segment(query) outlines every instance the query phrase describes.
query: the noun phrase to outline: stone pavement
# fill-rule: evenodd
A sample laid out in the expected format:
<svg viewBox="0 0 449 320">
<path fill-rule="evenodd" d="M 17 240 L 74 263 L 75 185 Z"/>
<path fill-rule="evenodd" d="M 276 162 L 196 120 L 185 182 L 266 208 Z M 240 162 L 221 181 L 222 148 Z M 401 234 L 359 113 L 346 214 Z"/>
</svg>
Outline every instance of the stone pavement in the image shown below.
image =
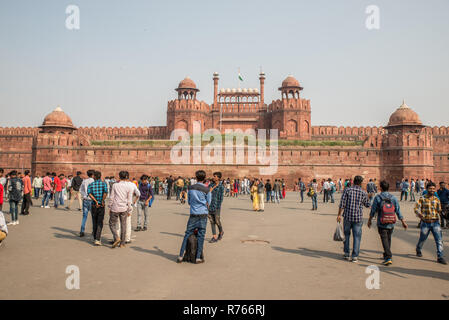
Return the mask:
<svg viewBox="0 0 449 320">
<path fill-rule="evenodd" d="M 32 216 L 19 216 L 20 226 L 9 226 L 10 234 L 0 248 L 0 299 L 449 299 L 449 266 L 437 264 L 434 239 L 431 234 L 424 247 L 422 259 L 415 256 L 415 247 L 418 237 L 417 220 L 412 211 L 413 204 L 401 202 L 402 210 L 411 227 L 406 231 L 398 225 L 393 235 L 393 266 L 381 266 L 382 247 L 376 228 L 368 229 L 364 224 L 359 263 L 342 260 L 342 243 L 331 240 L 336 224 L 337 204 L 319 204 L 319 211 L 311 212 L 311 200 L 298 204 L 298 193 L 290 192 L 280 205 L 267 203 L 264 213 L 253 213 L 248 196 L 225 198 L 222 215 L 225 233 L 223 240 L 215 244 L 209 244 L 210 228 L 208 223 L 205 247 L 205 264 L 175 263 L 188 217 L 188 206 L 161 198 L 156 199 L 151 210 L 149 231 L 132 233 L 133 242 L 123 249 L 111 249 L 107 242 L 111 237 L 107 214 L 105 220 L 103 247 L 94 247 L 90 238 L 91 223 L 88 219 L 86 238 L 78 238 L 82 214 L 78 211 L 69 211 L 32 207 Z M 80 269 L 80 290 L 66 289 L 66 267 L 74 264 Z M 371 264 L 380 268 L 380 289 L 366 289 L 367 269 Z M 449 236 L 448 230 L 443 230 L 443 240 Z M 133 230 L 136 225 L 136 217 L 133 213 Z M 369 217 L 366 208 L 363 216 Z M 8 222 L 10 214 L 4 214 Z M 4 205 L 5 213 L 9 205 Z"/>
</svg>

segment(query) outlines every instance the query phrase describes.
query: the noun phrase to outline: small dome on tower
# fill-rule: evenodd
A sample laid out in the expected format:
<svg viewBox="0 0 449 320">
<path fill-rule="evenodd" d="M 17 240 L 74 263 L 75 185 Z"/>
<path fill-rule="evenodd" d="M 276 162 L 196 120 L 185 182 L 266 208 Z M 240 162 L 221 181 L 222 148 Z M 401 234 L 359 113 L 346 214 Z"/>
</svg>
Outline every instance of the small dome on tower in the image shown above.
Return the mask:
<svg viewBox="0 0 449 320">
<path fill-rule="evenodd" d="M 422 126 L 422 123 L 417 113 L 414 111 L 403 101 L 402 105 L 391 115 L 388 124 L 388 126 L 396 126 L 411 125 L 415 125 Z"/>
<path fill-rule="evenodd" d="M 187 77 L 179 83 L 178 88 L 179 89 L 197 89 L 196 85 L 193 80 L 192 80 L 188 77 Z"/>
<path fill-rule="evenodd" d="M 248 91 L 248 93 L 253 93 L 253 89 L 251 88 L 249 88 Z"/>
<path fill-rule="evenodd" d="M 300 87 L 300 85 L 299 81 L 295 78 L 293 76 L 289 75 L 282 83 L 282 87 Z"/>
<path fill-rule="evenodd" d="M 62 128 L 76 129 L 73 125 L 71 118 L 58 106 L 56 109 L 45 117 L 42 125 L 41 128 L 55 127 Z"/>
<path fill-rule="evenodd" d="M 245 88 L 241 91 L 243 91 L 243 93 L 247 93 L 248 91 L 249 90 Z"/>
<path fill-rule="evenodd" d="M 232 90 L 232 93 L 235 93 L 236 91 L 236 89 L 234 87 Z"/>
</svg>

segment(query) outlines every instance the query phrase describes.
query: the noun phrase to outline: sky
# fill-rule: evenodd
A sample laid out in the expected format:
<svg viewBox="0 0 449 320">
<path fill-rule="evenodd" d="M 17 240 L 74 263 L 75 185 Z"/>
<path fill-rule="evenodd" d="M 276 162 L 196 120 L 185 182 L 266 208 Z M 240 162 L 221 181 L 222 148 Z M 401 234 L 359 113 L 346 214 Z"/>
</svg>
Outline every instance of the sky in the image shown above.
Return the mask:
<svg viewBox="0 0 449 320">
<path fill-rule="evenodd" d="M 312 125 L 375 126 L 386 125 L 390 115 L 404 100 L 420 117 L 424 124 L 431 126 L 449 126 L 449 1 L 445 0 L 418 1 L 414 0 L 317 0 L 313 1 L 291 0 L 230 0 L 222 1 L 200 0 L 185 1 L 55 0 L 0 0 L 0 127 L 39 126 L 47 114 L 60 105 L 78 127 L 127 126 L 165 126 L 167 102 L 178 97 L 174 90 L 182 79 L 187 76 L 194 80 L 200 91 L 197 98 L 211 104 L 213 100 L 213 72 L 220 73 L 219 89 L 238 87 L 238 67 L 243 77 L 242 88 L 259 88 L 258 75 L 261 69 L 266 73 L 265 100 L 267 104 L 281 97 L 278 87 L 289 74 L 295 76 L 303 87 L 302 97 L 311 100 Z M 66 29 L 66 7 L 74 4 L 80 9 L 80 30 Z M 368 30 L 365 23 L 369 15 L 365 10 L 370 4 L 379 7 L 380 29 Z"/>
</svg>

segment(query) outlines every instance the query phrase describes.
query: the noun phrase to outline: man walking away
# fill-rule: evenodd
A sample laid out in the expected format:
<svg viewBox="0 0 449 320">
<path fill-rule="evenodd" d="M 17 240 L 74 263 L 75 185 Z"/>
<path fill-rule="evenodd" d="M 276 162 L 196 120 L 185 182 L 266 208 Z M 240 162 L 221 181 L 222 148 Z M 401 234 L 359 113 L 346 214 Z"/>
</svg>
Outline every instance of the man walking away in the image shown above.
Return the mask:
<svg viewBox="0 0 449 320">
<path fill-rule="evenodd" d="M 443 245 L 441 225 L 440 226 L 441 205 L 440 201 L 435 195 L 436 186 L 433 182 L 429 182 L 426 187 L 427 193 L 419 199 L 415 206 L 415 214 L 421 219 L 420 232 L 420 237 L 416 249 L 416 253 L 418 257 L 422 257 L 422 247 L 430 232 L 432 232 L 436 245 L 437 253 L 437 262 L 443 264 L 447 264 L 443 256 Z"/>
<path fill-rule="evenodd" d="M 223 200 L 224 188 L 221 181 L 222 176 L 221 172 L 215 172 L 213 175 L 213 182 L 209 185 L 211 196 L 211 203 L 209 207 L 209 220 L 210 220 L 213 237 L 209 242 L 212 243 L 216 242 L 222 239 L 224 233 L 220 217 L 221 217 L 221 205 Z M 218 227 L 219 233 L 218 238 L 216 232 L 216 226 Z"/>
<path fill-rule="evenodd" d="M 126 171 L 121 171 L 119 174 L 120 181 L 112 185 L 110 196 L 110 216 L 109 223 L 110 229 L 113 235 L 113 240 L 112 249 L 120 245 L 120 249 L 125 247 L 127 224 L 127 217 L 130 216 L 133 209 L 132 206 L 133 200 L 134 188 L 129 181 L 129 173 Z M 118 222 L 120 219 L 120 234 L 118 231 Z"/>
<path fill-rule="evenodd" d="M 91 209 L 92 211 L 92 225 L 93 229 L 92 233 L 94 242 L 95 245 L 100 246 L 101 244 L 101 233 L 102 231 L 105 212 L 105 200 L 108 193 L 107 187 L 106 183 L 101 180 L 101 172 L 95 170 L 94 175 L 94 182 L 88 185 L 87 192 L 92 201 L 94 202 Z"/>
<path fill-rule="evenodd" d="M 17 171 L 13 170 L 10 174 L 10 179 L 8 183 L 8 195 L 10 207 L 11 221 L 8 225 L 19 225 L 18 214 L 18 207 L 19 203 L 22 199 L 23 183 L 17 176 Z"/>
<path fill-rule="evenodd" d="M 377 192 L 377 188 L 372 179 L 370 179 L 366 187 L 367 189 L 368 196 L 371 202 L 373 201 L 374 197 L 375 196 Z"/>
<path fill-rule="evenodd" d="M 211 194 L 208 187 L 205 186 L 204 181 L 206 177 L 205 171 L 199 169 L 195 174 L 198 183 L 194 185 L 189 186 L 188 197 L 188 202 L 190 206 L 190 215 L 185 234 L 177 261 L 180 264 L 183 260 L 183 255 L 184 255 L 189 237 L 194 233 L 195 229 L 198 229 L 197 240 L 198 242 L 196 256 L 196 263 L 203 263 L 205 259 L 201 259 L 203 248 L 207 224 L 207 219 L 209 211 L 209 206 L 211 203 Z"/>
<path fill-rule="evenodd" d="M 70 193 L 71 194 L 70 199 L 66 208 L 68 210 L 70 210 L 72 203 L 75 198 L 79 201 L 79 206 L 78 210 L 81 211 L 83 206 L 82 202 L 82 198 L 80 194 L 80 190 L 83 180 L 81 177 L 81 173 L 82 172 L 78 171 L 75 177 L 72 179 Z"/>
<path fill-rule="evenodd" d="M 31 196 L 31 192 L 32 188 L 31 187 L 30 170 L 25 170 L 25 176 L 22 180 L 23 184 L 23 198 L 21 210 L 21 214 L 24 215 L 29 215 L 29 209 L 32 204 Z"/>
<path fill-rule="evenodd" d="M 153 191 L 151 186 L 148 180 L 148 175 L 143 175 L 140 180 L 139 188 L 140 194 L 139 199 L 137 203 L 137 227 L 134 231 L 146 231 L 148 227 L 149 213 L 149 203 L 153 197 Z M 143 228 L 142 227 L 142 215 L 144 215 L 144 219 Z"/>
<path fill-rule="evenodd" d="M 388 192 L 389 188 L 389 184 L 385 181 L 381 181 L 380 184 L 381 193 L 374 197 L 373 203 L 371 208 L 370 217 L 367 224 L 368 228 L 371 228 L 372 220 L 377 213 L 377 225 L 382 244 L 384 250 L 383 257 L 384 258 L 383 265 L 392 265 L 391 241 L 391 237 L 395 226 L 396 216 L 401 222 L 405 230 L 408 227 L 400 211 L 399 203 L 396 198 Z"/>
<path fill-rule="evenodd" d="M 50 172 L 47 172 L 45 177 L 43 179 L 43 196 L 41 208 L 51 208 L 49 207 L 49 203 L 51 196 L 53 187 L 52 184 L 52 180 L 50 176 L 51 175 Z"/>
<path fill-rule="evenodd" d="M 171 199 L 171 195 L 174 181 L 171 175 L 170 176 L 167 180 L 167 200 L 170 200 Z"/>
<path fill-rule="evenodd" d="M 270 202 L 271 198 L 272 184 L 271 186 L 270 179 L 268 179 L 265 185 L 266 195 L 266 199 L 267 203 Z"/>
<path fill-rule="evenodd" d="M 449 229 L 449 191 L 446 187 L 445 181 L 441 181 L 443 182 L 440 182 L 440 188 L 437 192 L 438 196 L 440 200 L 442 209 L 441 220 L 441 227 L 444 228 Z"/>
<path fill-rule="evenodd" d="M 345 189 L 341 199 L 337 218 L 337 222 L 341 222 L 342 214 L 343 212 L 344 224 L 344 232 L 345 236 L 344 247 L 344 258 L 349 261 L 350 259 L 350 253 L 349 251 L 351 231 L 353 235 L 353 239 L 352 262 L 357 262 L 359 255 L 363 221 L 362 222 L 363 211 L 363 207 L 370 207 L 370 201 L 366 192 L 362 190 L 361 185 L 364 179 L 360 176 L 355 176 L 354 181 L 352 186 Z"/>
<path fill-rule="evenodd" d="M 83 181 L 80 188 L 80 193 L 82 197 L 83 201 L 82 210 L 83 210 L 83 214 L 81 227 L 80 232 L 80 237 L 84 237 L 85 226 L 89 212 L 90 210 L 91 212 L 92 204 L 92 200 L 89 196 L 88 191 L 88 186 L 95 181 L 94 180 L 93 178 L 92 178 L 94 174 L 94 170 L 88 170 L 87 173 L 88 178 L 83 180 Z"/>
<path fill-rule="evenodd" d="M 401 187 L 401 197 L 400 201 L 402 201 L 404 197 L 406 202 L 407 200 L 408 195 L 409 187 L 408 179 L 404 179 L 406 180 L 402 182 Z"/>
</svg>

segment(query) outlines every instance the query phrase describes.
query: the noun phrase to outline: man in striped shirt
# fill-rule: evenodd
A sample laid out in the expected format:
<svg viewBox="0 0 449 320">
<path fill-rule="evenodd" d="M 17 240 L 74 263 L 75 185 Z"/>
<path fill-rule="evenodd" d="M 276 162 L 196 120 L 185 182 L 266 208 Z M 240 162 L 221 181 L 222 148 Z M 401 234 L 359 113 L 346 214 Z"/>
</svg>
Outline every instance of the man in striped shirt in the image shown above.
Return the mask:
<svg viewBox="0 0 449 320">
<path fill-rule="evenodd" d="M 363 223 L 362 219 L 363 215 L 363 207 L 370 207 L 370 200 L 366 192 L 362 190 L 361 185 L 364 179 L 360 176 L 355 176 L 353 186 L 346 188 L 343 193 L 339 206 L 339 210 L 337 218 L 337 222 L 341 222 L 342 214 L 344 219 L 344 232 L 345 236 L 344 247 L 344 258 L 349 261 L 350 257 L 349 251 L 351 230 L 353 235 L 353 239 L 352 262 L 357 262 L 360 249 L 360 245 L 362 233 L 362 227 Z"/>
</svg>

